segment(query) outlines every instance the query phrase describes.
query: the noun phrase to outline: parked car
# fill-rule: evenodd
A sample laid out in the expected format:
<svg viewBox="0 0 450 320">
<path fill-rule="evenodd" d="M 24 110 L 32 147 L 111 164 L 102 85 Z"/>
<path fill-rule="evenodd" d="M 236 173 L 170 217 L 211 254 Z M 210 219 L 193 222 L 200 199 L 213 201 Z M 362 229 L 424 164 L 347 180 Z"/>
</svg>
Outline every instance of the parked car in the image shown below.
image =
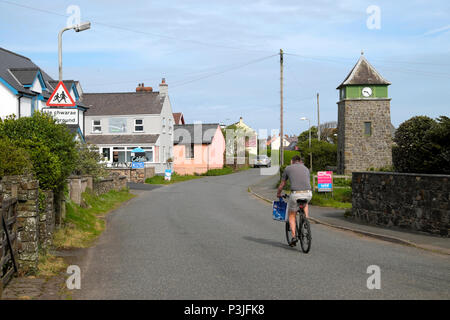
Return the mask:
<svg viewBox="0 0 450 320">
<path fill-rule="evenodd" d="M 271 165 L 271 159 L 266 155 L 258 155 L 255 162 L 254 167 L 262 167 L 260 166 L 270 167 Z"/>
</svg>

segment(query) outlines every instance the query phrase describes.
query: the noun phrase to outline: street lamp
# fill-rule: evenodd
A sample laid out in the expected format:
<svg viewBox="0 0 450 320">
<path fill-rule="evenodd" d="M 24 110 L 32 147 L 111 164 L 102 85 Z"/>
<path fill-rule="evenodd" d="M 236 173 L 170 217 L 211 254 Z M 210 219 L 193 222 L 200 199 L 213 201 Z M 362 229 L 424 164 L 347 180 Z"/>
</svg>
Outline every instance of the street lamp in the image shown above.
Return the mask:
<svg viewBox="0 0 450 320">
<path fill-rule="evenodd" d="M 77 32 L 80 32 L 91 28 L 91 23 L 89 22 L 84 22 L 70 27 L 66 27 L 61 30 L 58 35 L 58 51 L 59 71 L 59 81 L 62 81 L 62 35 L 65 31 L 73 29 Z"/>
<path fill-rule="evenodd" d="M 300 120 L 307 120 L 309 124 L 309 141 L 310 157 L 310 168 L 312 174 L 312 158 L 311 141 L 311 127 L 310 120 L 308 118 L 304 117 L 300 118 Z"/>
</svg>

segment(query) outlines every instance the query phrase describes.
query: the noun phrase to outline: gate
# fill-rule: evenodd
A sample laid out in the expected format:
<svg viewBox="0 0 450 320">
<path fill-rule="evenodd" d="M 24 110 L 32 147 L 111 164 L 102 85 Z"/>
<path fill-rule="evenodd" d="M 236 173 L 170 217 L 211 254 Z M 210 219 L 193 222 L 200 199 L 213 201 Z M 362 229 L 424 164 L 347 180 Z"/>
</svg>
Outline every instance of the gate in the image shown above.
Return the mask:
<svg viewBox="0 0 450 320">
<path fill-rule="evenodd" d="M 16 222 L 17 216 L 17 198 L 9 198 L 1 202 L 0 211 L 1 214 L 0 229 L 0 297 L 3 288 L 17 271 L 17 266 L 15 256 L 17 249 L 17 226 Z"/>
</svg>

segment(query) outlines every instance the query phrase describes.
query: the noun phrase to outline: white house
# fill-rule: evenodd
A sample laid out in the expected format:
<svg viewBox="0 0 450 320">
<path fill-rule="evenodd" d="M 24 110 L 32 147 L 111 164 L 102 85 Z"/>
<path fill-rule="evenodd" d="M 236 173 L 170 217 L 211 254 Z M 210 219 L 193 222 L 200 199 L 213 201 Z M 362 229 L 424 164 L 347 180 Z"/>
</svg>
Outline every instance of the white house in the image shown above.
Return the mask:
<svg viewBox="0 0 450 320">
<path fill-rule="evenodd" d="M 276 135 L 278 136 L 274 136 L 267 141 L 267 146 L 272 148 L 274 150 L 279 150 L 280 148 L 280 134 Z M 287 137 L 283 137 L 283 147 L 286 148 L 291 144 L 291 143 Z"/>
<path fill-rule="evenodd" d="M 4 118 L 8 116 L 14 115 L 18 118 L 22 117 L 31 116 L 36 110 L 41 111 L 46 107 L 46 102 L 50 97 L 58 82 L 54 80 L 28 58 L 0 47 L 0 118 Z M 84 114 L 87 108 L 81 103 L 82 92 L 81 87 L 78 81 L 69 80 L 65 80 L 64 83 L 76 104 L 76 106 L 67 109 L 73 109 L 77 115 L 77 121 L 67 127 L 72 131 L 78 134 L 79 138 L 84 139 Z"/>
<path fill-rule="evenodd" d="M 139 147 L 145 150 L 147 160 L 145 165 L 155 167 L 155 173 L 160 174 L 166 169 L 171 168 L 171 160 L 173 160 L 173 132 L 175 123 L 168 93 L 168 86 L 163 78 L 159 88 L 159 92 L 154 92 L 151 87 L 146 87 L 140 83 L 135 92 L 111 93 L 84 93 L 82 101 L 89 108 L 86 114 L 86 141 L 99 147 L 99 152 L 103 154 L 105 160 L 109 166 L 129 166 L 132 159 L 131 150 Z"/>
</svg>

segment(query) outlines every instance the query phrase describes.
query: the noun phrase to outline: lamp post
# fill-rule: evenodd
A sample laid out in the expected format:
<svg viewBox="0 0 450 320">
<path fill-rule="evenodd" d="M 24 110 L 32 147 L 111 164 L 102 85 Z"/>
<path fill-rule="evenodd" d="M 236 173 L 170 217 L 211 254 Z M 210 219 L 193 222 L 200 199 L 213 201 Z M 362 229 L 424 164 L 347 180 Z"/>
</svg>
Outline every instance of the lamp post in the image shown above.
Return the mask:
<svg viewBox="0 0 450 320">
<path fill-rule="evenodd" d="M 91 23 L 89 22 L 84 22 L 70 27 L 66 27 L 61 30 L 58 35 L 58 52 L 59 72 L 59 81 L 62 81 L 62 35 L 65 31 L 73 29 L 77 32 L 83 31 L 91 28 Z"/>
<path fill-rule="evenodd" d="M 311 141 L 311 127 L 310 120 L 308 118 L 304 117 L 303 117 L 299 120 L 307 120 L 309 125 L 309 141 L 310 157 L 310 168 L 312 174 L 312 158 Z"/>
</svg>

